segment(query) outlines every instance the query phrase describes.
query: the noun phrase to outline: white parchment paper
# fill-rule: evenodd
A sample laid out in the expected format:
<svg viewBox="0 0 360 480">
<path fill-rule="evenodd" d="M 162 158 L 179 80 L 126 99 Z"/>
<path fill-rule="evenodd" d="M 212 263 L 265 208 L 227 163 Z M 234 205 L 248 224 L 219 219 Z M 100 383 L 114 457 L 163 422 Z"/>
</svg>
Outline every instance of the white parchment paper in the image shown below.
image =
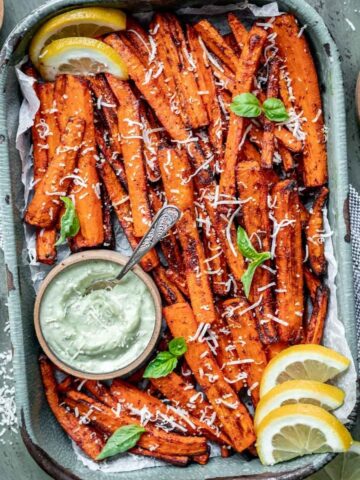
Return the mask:
<svg viewBox="0 0 360 480">
<path fill-rule="evenodd" d="M 30 137 L 30 129 L 33 124 L 35 114 L 39 106 L 39 101 L 33 89 L 33 79 L 26 76 L 20 69 L 22 62 L 16 70 L 20 86 L 24 97 L 19 116 L 19 125 L 16 140 L 16 145 L 21 158 L 23 170 L 22 180 L 24 185 L 24 199 L 26 204 L 32 193 L 33 182 L 32 161 L 32 153 Z M 324 345 L 334 349 L 348 358 L 352 358 L 345 336 L 344 326 L 338 318 L 336 287 L 337 264 L 334 253 L 329 222 L 325 211 L 325 219 L 324 223 L 325 233 L 325 253 L 328 264 L 328 276 L 326 282 L 331 291 L 328 317 L 326 323 L 324 335 Z M 110 473 L 136 470 L 164 465 L 162 461 L 130 454 L 124 454 L 113 460 L 109 460 L 98 464 L 90 459 L 73 443 L 75 453 L 82 463 L 92 470 L 100 470 Z M 232 11 L 249 9 L 254 17 L 272 17 L 280 14 L 277 3 L 273 2 L 261 7 L 244 2 L 225 6 L 213 6 L 209 5 L 197 8 L 188 7 L 179 9 L 177 13 L 181 15 L 202 15 L 206 16 L 219 15 Z M 344 405 L 335 412 L 336 416 L 345 424 L 356 403 L 356 371 L 353 362 L 349 369 L 342 375 L 338 377 L 334 383 L 346 392 L 346 399 Z M 37 263 L 36 258 L 35 229 L 28 225 L 24 225 L 26 242 L 26 249 L 23 260 L 28 262 L 34 286 L 36 291 L 51 267 Z M 131 249 L 118 223 L 115 227 L 116 250 L 125 255 L 130 255 Z M 58 251 L 58 262 L 69 256 L 70 252 L 67 246 L 61 246 Z M 219 456 L 220 452 L 217 445 L 211 445 L 211 456 Z M 138 15 L 143 20 L 146 14 Z"/>
</svg>

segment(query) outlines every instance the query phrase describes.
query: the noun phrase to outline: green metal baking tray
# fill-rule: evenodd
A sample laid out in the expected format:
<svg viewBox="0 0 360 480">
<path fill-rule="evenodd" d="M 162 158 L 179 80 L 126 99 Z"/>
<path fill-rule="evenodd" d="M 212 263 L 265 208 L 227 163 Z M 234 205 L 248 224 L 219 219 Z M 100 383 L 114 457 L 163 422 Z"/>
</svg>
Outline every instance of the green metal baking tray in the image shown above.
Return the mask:
<svg viewBox="0 0 360 480">
<path fill-rule="evenodd" d="M 65 10 L 79 6 L 96 5 L 118 7 L 130 12 L 145 12 L 154 9 L 174 9 L 181 6 L 226 5 L 236 1 L 190 0 L 114 0 L 110 1 L 88 0 L 54 0 L 37 9 L 16 26 L 6 41 L 0 54 L 0 226 L 3 232 L 8 291 L 8 303 L 12 342 L 14 350 L 14 366 L 16 382 L 16 402 L 23 440 L 32 455 L 41 467 L 57 480 L 136 480 L 179 480 L 185 477 L 189 480 L 222 479 L 257 479 L 296 480 L 306 477 L 323 466 L 333 456 L 329 455 L 308 456 L 272 467 L 263 467 L 258 460 L 237 454 L 227 459 L 212 458 L 206 466 L 192 465 L 185 470 L 170 466 L 166 466 L 121 473 L 106 473 L 88 470 L 76 457 L 70 441 L 56 421 L 48 406 L 44 395 L 38 367 L 39 346 L 36 340 L 33 325 L 33 314 L 34 292 L 24 251 L 25 243 L 21 214 L 23 194 L 21 179 L 21 163 L 15 144 L 18 114 L 22 99 L 15 75 L 14 65 L 24 56 L 28 44 L 38 26 L 45 20 Z M 278 0 L 280 11 L 292 11 L 303 25 L 307 25 L 306 31 L 317 65 L 322 90 L 325 119 L 329 128 L 328 147 L 330 193 L 329 216 L 335 253 L 338 262 L 337 291 L 339 316 L 344 324 L 347 338 L 355 362 L 357 362 L 351 253 L 349 241 L 347 156 L 346 151 L 346 128 L 343 85 L 338 51 L 321 17 L 304 0 Z M 252 0 L 259 5 L 270 3 L 265 0 Z"/>
</svg>

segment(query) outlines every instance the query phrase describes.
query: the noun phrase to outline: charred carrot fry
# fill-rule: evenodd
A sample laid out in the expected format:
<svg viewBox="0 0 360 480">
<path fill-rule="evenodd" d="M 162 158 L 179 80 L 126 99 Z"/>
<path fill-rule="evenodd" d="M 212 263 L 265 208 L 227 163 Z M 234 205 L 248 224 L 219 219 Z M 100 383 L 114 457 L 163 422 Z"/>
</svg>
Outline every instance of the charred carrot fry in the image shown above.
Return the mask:
<svg viewBox="0 0 360 480">
<path fill-rule="evenodd" d="M 291 171 L 295 168 L 295 164 L 294 159 L 290 151 L 286 148 L 279 142 L 278 143 L 278 150 L 282 160 L 283 167 L 286 172 L 290 172 Z"/>
<path fill-rule="evenodd" d="M 101 185 L 101 194 L 103 210 L 103 220 L 104 238 L 103 247 L 105 248 L 114 249 L 115 245 L 115 241 L 113 228 L 112 221 L 111 217 L 113 208 L 111 202 L 110 198 L 108 194 L 104 185 Z"/>
<path fill-rule="evenodd" d="M 256 26 L 250 30 L 248 40 L 243 50 L 239 60 L 236 75 L 236 86 L 234 96 L 244 93 L 250 92 L 255 74 L 259 64 L 260 58 L 267 36 L 266 31 Z M 235 196 L 235 169 L 237 162 L 239 148 L 244 132 L 246 118 L 237 116 L 233 111 L 230 115 L 229 128 L 226 145 L 224 160 L 224 168 L 220 178 L 220 191 L 222 195 L 229 195 L 231 198 Z M 225 211 L 229 211 L 228 207 Z"/>
<path fill-rule="evenodd" d="M 324 125 L 320 92 L 317 74 L 307 41 L 304 35 L 299 36 L 299 27 L 294 16 L 290 14 L 279 16 L 273 23 L 273 30 L 276 35 L 276 44 L 282 57 L 285 61 L 285 65 L 289 75 L 294 96 L 294 102 L 298 112 L 302 112 L 306 120 L 302 125 L 302 129 L 306 134 L 304 154 L 304 182 L 307 187 L 321 186 L 327 182 L 327 161 L 326 148 L 323 129 Z"/>
<path fill-rule="evenodd" d="M 174 149 L 164 149 L 159 152 L 159 163 L 167 199 L 172 204 L 178 207 L 182 211 L 182 216 L 177 225 L 180 241 L 183 251 L 187 284 L 192 305 L 198 322 L 206 322 L 211 323 L 215 320 L 216 316 L 213 299 L 208 276 L 206 272 L 205 259 L 205 253 L 197 230 L 194 209 L 194 197 L 192 181 L 189 175 L 189 164 L 186 156 L 183 151 L 179 153 Z"/>
<path fill-rule="evenodd" d="M 303 292 L 303 254 L 302 249 L 301 226 L 297 195 L 295 191 L 296 186 L 293 180 L 285 180 L 278 183 L 272 190 L 272 201 L 275 206 L 274 211 L 274 225 L 273 242 L 276 241 L 274 254 L 277 273 L 276 298 L 276 306 L 279 338 L 283 342 L 298 343 L 302 335 L 302 321 L 304 305 Z"/>
<path fill-rule="evenodd" d="M 197 32 L 201 37 L 206 46 L 232 71 L 235 73 L 238 65 L 238 58 L 233 50 L 226 42 L 219 32 L 216 29 L 209 21 L 204 19 L 198 22 L 194 27 Z"/>
<path fill-rule="evenodd" d="M 315 274 L 319 276 L 325 273 L 326 268 L 325 250 L 323 236 L 324 231 L 323 216 L 323 210 L 328 194 L 328 189 L 324 186 L 320 191 L 313 205 L 311 214 L 306 227 L 306 235 L 310 266 Z"/>
<path fill-rule="evenodd" d="M 66 98 L 64 111 L 58 113 L 60 118 L 67 117 L 71 117 L 76 115 L 83 119 L 85 123 L 85 129 L 82 146 L 79 153 L 76 178 L 74 177 L 71 193 L 74 195 L 76 211 L 80 222 L 80 231 L 78 235 L 72 239 L 72 243 L 75 247 L 75 251 L 84 248 L 92 248 L 101 245 L 104 241 L 104 237 L 101 200 L 99 179 L 96 167 L 96 149 L 93 104 L 91 95 L 87 84 L 83 79 L 69 75 L 66 78 L 66 86 L 65 90 Z"/>
<path fill-rule="evenodd" d="M 160 266 L 153 270 L 153 276 L 154 280 L 167 304 L 181 303 L 185 301 L 183 296 L 179 289 L 170 281 L 166 275 L 165 270 L 163 267 Z"/>
<path fill-rule="evenodd" d="M 70 390 L 66 395 L 66 402 L 72 407 L 77 407 L 81 415 L 87 414 L 91 424 L 108 434 L 112 434 L 120 427 L 131 424 L 141 424 L 137 418 L 124 411 L 119 416 L 109 407 L 80 392 Z M 145 427 L 146 431 L 142 435 L 136 445 L 147 450 L 152 449 L 155 442 L 158 445 L 157 452 L 172 455 L 194 455 L 206 453 L 207 451 L 206 440 L 202 437 L 188 437 L 170 432 L 165 432 L 160 430 L 148 423 Z"/>
<path fill-rule="evenodd" d="M 173 139 L 183 141 L 188 138 L 188 132 L 182 120 L 171 108 L 169 103 L 165 101 L 166 93 L 160 88 L 155 79 L 151 78 L 146 82 L 147 78 L 146 76 L 147 70 L 138 58 L 126 38 L 111 34 L 105 38 L 105 42 L 114 48 L 122 57 L 127 66 L 128 70 L 130 76 L 149 104 L 153 109 L 157 117 Z"/>
<path fill-rule="evenodd" d="M 292 97 L 290 93 L 287 81 L 287 75 L 286 68 L 283 64 L 280 69 L 279 82 L 279 87 L 280 97 L 283 102 L 285 106 L 287 111 L 289 111 L 293 108 Z"/>
<path fill-rule="evenodd" d="M 183 273 L 180 274 L 180 273 L 168 267 L 165 272 L 166 275 L 169 280 L 177 286 L 177 288 L 181 291 L 184 296 L 189 297 L 189 292 L 187 284 L 186 279 Z"/>
<path fill-rule="evenodd" d="M 330 293 L 328 287 L 322 285 L 316 289 L 316 296 L 314 301 L 313 308 L 310 319 L 305 327 L 305 339 L 304 343 L 309 344 L 320 344 L 322 339 L 328 307 L 329 297 Z"/>
<path fill-rule="evenodd" d="M 61 143 L 43 178 L 37 187 L 33 198 L 28 206 L 25 216 L 25 221 L 29 224 L 44 228 L 51 227 L 56 223 L 58 214 L 61 208 L 60 197 L 63 193 L 65 196 L 70 185 L 70 179 L 64 177 L 71 175 L 75 167 L 79 151 L 81 147 L 85 126 L 84 121 L 79 118 L 74 119 L 70 119 L 64 133 L 61 137 Z"/>
<path fill-rule="evenodd" d="M 244 144 L 243 145 L 242 150 L 240 153 L 241 159 L 247 161 L 254 161 L 259 165 L 261 165 L 261 155 L 254 145 L 248 140 L 245 140 Z"/>
<path fill-rule="evenodd" d="M 107 79 L 119 103 L 118 114 L 118 119 L 119 131 L 121 138 L 122 150 L 127 180 L 132 214 L 134 225 L 134 232 L 136 236 L 141 237 L 145 235 L 151 223 L 151 214 L 147 192 L 147 188 L 146 173 L 143 159 L 142 146 L 142 134 L 140 121 L 139 102 L 135 96 L 128 83 L 118 79 L 107 73 Z"/>
<path fill-rule="evenodd" d="M 144 157 L 147 175 L 147 179 L 151 182 L 157 182 L 161 177 L 157 158 L 158 150 L 161 144 L 160 130 L 162 130 L 156 122 L 154 116 L 145 108 L 144 104 L 140 104 L 140 122 L 142 125 L 142 131 L 144 142 L 144 146 L 143 155 Z"/>
<path fill-rule="evenodd" d="M 235 53 L 238 57 L 240 54 L 240 48 L 235 37 L 232 32 L 226 33 L 228 34 L 223 35 L 223 38 L 227 44 Z"/>
<path fill-rule="evenodd" d="M 305 229 L 308 223 L 310 218 L 310 214 L 306 207 L 300 202 L 299 201 L 299 206 L 301 222 L 302 228 Z"/>
<path fill-rule="evenodd" d="M 35 117 L 34 124 L 32 128 L 33 152 L 34 172 L 34 188 L 36 189 L 39 182 L 40 182 L 46 171 L 49 163 L 53 157 L 60 142 L 60 132 L 55 118 L 53 113 L 51 113 L 54 109 L 54 84 L 48 83 L 36 84 L 35 88 L 40 101 L 40 107 Z M 56 250 L 55 246 L 57 233 L 55 228 L 37 230 L 36 237 L 36 253 L 37 261 L 43 263 L 51 265 L 56 261 Z"/>
<path fill-rule="evenodd" d="M 199 393 L 192 384 L 186 381 L 179 375 L 173 372 L 165 377 L 150 380 L 153 386 L 165 396 L 174 405 L 190 412 L 192 416 L 202 421 L 205 419 L 216 415 L 210 403 L 207 402 L 203 393 Z M 217 438 L 217 443 L 231 445 L 230 439 L 221 431 L 222 425 L 215 419 L 213 423 L 213 429 Z"/>
<path fill-rule="evenodd" d="M 124 188 L 127 190 L 127 182 L 124 165 L 118 154 L 112 152 L 106 141 L 107 136 L 107 132 L 101 128 L 97 124 L 95 131 L 96 144 L 101 153 L 106 160 L 112 167 Z"/>
<path fill-rule="evenodd" d="M 173 271 L 178 273 L 176 274 L 181 278 L 181 282 L 186 283 L 185 279 L 184 266 L 183 261 L 178 242 L 174 229 L 172 229 L 163 239 L 161 242 L 161 249 L 164 255 L 169 268 Z M 149 197 L 151 206 L 154 214 L 158 213 L 164 204 L 159 189 L 151 188 L 149 190 Z M 172 281 L 178 286 L 178 281 L 167 277 Z"/>
<path fill-rule="evenodd" d="M 235 346 L 232 339 L 230 332 L 221 316 L 218 316 L 217 320 L 212 326 L 212 330 L 217 340 L 218 345 L 217 345 L 215 358 L 224 375 L 226 380 L 237 393 L 244 387 L 244 376 L 241 367 L 241 363 Z"/>
<path fill-rule="evenodd" d="M 269 184 L 266 174 L 260 167 L 258 163 L 253 161 L 243 161 L 238 164 L 237 173 L 237 184 L 240 198 L 243 202 L 242 207 L 243 219 L 246 231 L 254 246 L 257 251 L 269 252 L 271 249 L 271 229 L 268 204 Z M 275 279 L 273 274 L 267 269 L 260 267 L 255 272 L 250 292 L 250 302 L 259 304 L 256 310 L 256 314 L 258 321 L 258 329 L 262 343 L 267 344 L 275 342 L 278 335 L 272 318 L 274 315 L 274 299 L 271 287 L 275 284 Z M 269 261 L 264 265 L 269 267 Z"/>
<path fill-rule="evenodd" d="M 295 137 L 287 128 L 279 126 L 276 126 L 274 130 L 274 134 L 277 140 L 284 146 L 289 150 L 292 152 L 297 153 L 301 152 L 303 149 L 302 142 Z"/>
<path fill-rule="evenodd" d="M 232 388 L 226 381 L 222 372 L 216 362 L 206 343 L 198 341 L 197 337 L 198 333 L 198 326 L 190 306 L 185 303 L 165 307 L 163 311 L 166 321 L 174 337 L 182 336 L 186 339 L 188 348 L 185 357 L 199 384 L 202 388 L 223 426 L 225 432 L 228 436 L 236 451 L 241 452 L 255 441 L 255 437 L 251 418 L 246 409 L 240 401 Z"/>
<path fill-rule="evenodd" d="M 59 398 L 57 390 L 57 386 L 52 366 L 48 360 L 44 357 L 40 357 L 40 367 L 45 393 L 49 406 L 60 425 L 78 446 L 91 458 L 95 460 L 100 453 L 105 443 L 103 436 L 99 434 L 96 430 L 87 425 L 80 423 L 73 413 L 67 411 L 64 407 L 59 405 Z"/>
<path fill-rule="evenodd" d="M 172 14 L 167 13 L 164 16 L 168 28 L 169 36 L 165 34 L 162 40 L 166 44 L 168 51 L 170 61 L 175 61 L 175 65 L 172 65 L 176 87 L 184 99 L 184 103 L 191 127 L 195 129 L 208 125 L 208 116 L 202 100 L 202 96 L 198 93 L 198 87 L 194 73 L 194 63 L 189 51 L 182 28 L 176 17 Z"/>
<path fill-rule="evenodd" d="M 275 147 L 274 136 L 274 131 L 275 127 L 273 122 L 265 117 L 264 116 L 263 123 L 264 131 L 262 141 L 261 164 L 263 168 L 271 168 L 272 166 Z M 280 65 L 278 60 L 274 59 L 270 64 L 269 71 L 269 76 L 267 88 L 267 98 L 277 98 L 279 94 L 279 71 Z"/>
<path fill-rule="evenodd" d="M 112 169 L 110 165 L 106 161 L 102 161 L 99 165 L 99 171 L 103 182 L 109 195 L 112 204 L 120 224 L 132 248 L 136 248 L 139 242 L 139 240 L 134 234 L 129 198 L 127 194 L 119 182 L 114 171 Z M 159 264 L 159 260 L 155 250 L 151 250 L 141 260 L 141 266 L 147 271 L 151 270 Z"/>
<path fill-rule="evenodd" d="M 249 306 L 244 299 L 237 298 L 225 301 L 222 305 L 224 318 L 231 332 L 233 344 L 235 345 L 238 357 L 242 362 L 241 366 L 246 375 L 246 381 L 255 407 L 259 400 L 259 387 L 262 376 L 267 363 L 265 352 L 259 337 L 254 317 L 252 311 L 248 310 Z"/>
<path fill-rule="evenodd" d="M 103 75 L 97 75 L 88 78 L 90 86 L 97 100 L 97 108 L 102 112 L 107 124 L 110 134 L 110 146 L 113 154 L 118 155 L 122 152 L 121 147 L 117 116 L 117 101 L 112 91 Z"/>
<path fill-rule="evenodd" d="M 240 49 L 241 50 L 243 49 L 247 41 L 248 33 L 247 29 L 245 27 L 242 23 L 234 13 L 229 13 L 227 19 L 232 32 L 235 38 Z"/>
<path fill-rule="evenodd" d="M 304 281 L 310 296 L 312 302 L 315 303 L 317 290 L 321 285 L 321 283 L 318 277 L 313 274 L 311 270 L 307 267 L 305 265 L 304 270 Z"/>
<path fill-rule="evenodd" d="M 145 405 L 148 410 L 154 417 L 158 416 L 159 420 L 167 422 L 174 423 L 175 430 L 188 435 L 201 435 L 216 441 L 216 436 L 212 428 L 205 423 L 190 415 L 186 410 L 183 412 L 172 406 L 167 405 L 157 398 L 144 391 L 139 390 L 138 388 L 119 379 L 115 379 L 110 388 L 111 394 L 121 403 L 125 403 L 125 407 L 130 409 L 134 408 L 139 410 Z"/>
<path fill-rule="evenodd" d="M 217 157 L 221 160 L 223 153 L 223 129 L 221 111 L 217 95 L 215 82 L 211 68 L 199 41 L 199 38 L 194 29 L 188 25 L 187 28 L 187 36 L 193 59 L 196 65 L 197 78 L 203 101 L 207 111 L 210 123 L 208 128 L 210 141 L 216 153 Z"/>
</svg>

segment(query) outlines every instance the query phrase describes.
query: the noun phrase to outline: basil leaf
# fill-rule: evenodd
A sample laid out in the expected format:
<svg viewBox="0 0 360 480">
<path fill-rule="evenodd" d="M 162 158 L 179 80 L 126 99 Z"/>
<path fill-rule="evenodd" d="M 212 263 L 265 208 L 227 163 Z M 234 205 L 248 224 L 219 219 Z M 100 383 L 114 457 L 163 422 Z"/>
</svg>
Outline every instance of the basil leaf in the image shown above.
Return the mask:
<svg viewBox="0 0 360 480">
<path fill-rule="evenodd" d="M 263 110 L 266 117 L 270 120 L 276 122 L 283 122 L 289 119 L 289 116 L 287 112 L 284 103 L 280 99 L 276 98 L 269 98 L 264 101 L 263 106 Z"/>
<path fill-rule="evenodd" d="M 61 223 L 60 236 L 55 245 L 56 246 L 60 245 L 66 242 L 66 238 L 73 237 L 78 233 L 80 229 L 80 225 L 78 217 L 76 213 L 75 206 L 71 199 L 67 197 L 59 197 L 64 202 L 65 206 L 65 212 L 61 218 Z"/>
<path fill-rule="evenodd" d="M 146 368 L 142 378 L 158 378 L 167 376 L 170 373 L 176 368 L 178 361 L 176 357 L 171 353 L 167 351 L 164 351 L 157 354 L 156 358 L 150 362 Z"/>
<path fill-rule="evenodd" d="M 236 114 L 236 115 L 248 118 L 252 118 L 260 116 L 262 110 L 259 101 L 255 95 L 251 93 L 244 93 L 234 97 L 233 101 L 230 105 L 230 110 Z"/>
<path fill-rule="evenodd" d="M 100 453 L 97 457 L 97 460 L 101 460 L 127 451 L 135 446 L 143 433 L 146 431 L 142 426 L 133 424 L 135 425 L 129 425 L 118 428 L 114 433 L 107 441 L 104 447 Z"/>
<path fill-rule="evenodd" d="M 178 337 L 173 339 L 169 342 L 168 348 L 170 353 L 177 358 L 183 355 L 187 351 L 187 347 L 185 339 L 182 337 Z"/>
<path fill-rule="evenodd" d="M 240 226 L 239 225 L 237 232 L 237 245 L 239 250 L 244 257 L 249 259 L 254 260 L 258 257 L 259 253 L 255 250 L 245 230 L 245 229 Z"/>
<path fill-rule="evenodd" d="M 257 254 L 257 258 L 250 263 L 247 269 L 243 275 L 242 275 L 241 279 L 246 297 L 248 298 L 249 296 L 250 291 L 253 278 L 253 277 L 258 266 L 259 266 L 267 260 L 270 259 L 271 255 L 270 252 L 262 252 L 264 253 L 259 253 Z"/>
</svg>

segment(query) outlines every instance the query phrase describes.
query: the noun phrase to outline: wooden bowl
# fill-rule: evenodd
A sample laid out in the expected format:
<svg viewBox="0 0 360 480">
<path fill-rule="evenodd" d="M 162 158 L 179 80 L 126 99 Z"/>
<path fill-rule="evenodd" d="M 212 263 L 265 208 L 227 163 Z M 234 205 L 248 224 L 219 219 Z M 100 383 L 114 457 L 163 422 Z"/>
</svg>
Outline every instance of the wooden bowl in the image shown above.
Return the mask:
<svg viewBox="0 0 360 480">
<path fill-rule="evenodd" d="M 155 323 L 153 332 L 150 341 L 141 355 L 134 361 L 122 368 L 109 373 L 105 373 L 95 374 L 77 370 L 60 360 L 54 352 L 50 349 L 42 332 L 40 320 L 40 308 L 42 299 L 45 291 L 48 286 L 57 275 L 65 269 L 73 265 L 84 261 L 99 260 L 107 260 L 122 265 L 126 263 L 128 258 L 116 252 L 104 250 L 92 250 L 72 255 L 55 267 L 51 271 L 44 280 L 37 295 L 34 308 L 34 321 L 36 334 L 39 342 L 44 352 L 53 363 L 61 370 L 73 376 L 85 379 L 98 380 L 112 379 L 118 377 L 124 377 L 129 375 L 139 368 L 148 360 L 154 349 L 160 336 L 162 319 L 162 307 L 160 294 L 155 284 L 150 276 L 139 266 L 135 266 L 131 271 L 140 278 L 149 290 L 153 298 L 155 309 Z"/>
</svg>

